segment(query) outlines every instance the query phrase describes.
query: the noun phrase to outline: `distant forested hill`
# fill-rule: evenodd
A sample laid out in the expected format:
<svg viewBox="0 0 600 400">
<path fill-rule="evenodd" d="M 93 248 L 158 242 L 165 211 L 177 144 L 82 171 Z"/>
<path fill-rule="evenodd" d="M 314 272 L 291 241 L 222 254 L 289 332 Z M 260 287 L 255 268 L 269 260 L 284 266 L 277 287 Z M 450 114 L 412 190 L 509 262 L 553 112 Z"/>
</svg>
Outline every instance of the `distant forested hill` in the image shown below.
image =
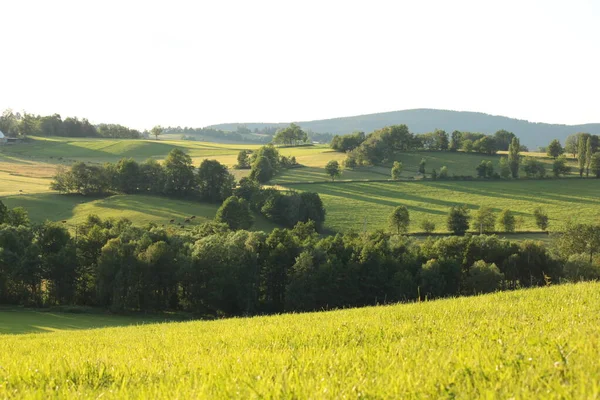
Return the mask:
<svg viewBox="0 0 600 400">
<path fill-rule="evenodd" d="M 412 133 L 424 133 L 439 129 L 443 129 L 449 133 L 455 130 L 477 132 L 492 134 L 498 130 L 503 129 L 513 132 L 521 139 L 521 143 L 533 149 L 539 146 L 545 146 L 553 139 L 559 139 L 563 144 L 567 136 L 573 133 L 584 132 L 595 134 L 600 134 L 600 123 L 596 123 L 580 125 L 566 125 L 537 123 L 500 116 L 496 116 L 483 113 L 428 109 L 414 109 L 381 113 L 321 120 L 297 122 L 304 129 L 321 133 L 343 134 L 355 131 L 362 131 L 369 133 L 376 129 L 395 124 L 406 124 Z M 251 130 L 272 127 L 278 128 L 288 125 L 288 123 L 231 123 L 210 126 L 211 128 L 229 131 L 235 131 L 238 126 L 244 126 Z"/>
</svg>

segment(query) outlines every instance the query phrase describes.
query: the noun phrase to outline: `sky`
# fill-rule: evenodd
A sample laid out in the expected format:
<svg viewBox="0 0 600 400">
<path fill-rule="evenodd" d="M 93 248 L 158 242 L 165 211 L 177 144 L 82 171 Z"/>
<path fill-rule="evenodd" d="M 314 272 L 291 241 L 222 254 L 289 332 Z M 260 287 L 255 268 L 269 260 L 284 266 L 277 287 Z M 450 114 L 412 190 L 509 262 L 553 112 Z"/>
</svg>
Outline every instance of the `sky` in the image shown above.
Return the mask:
<svg viewBox="0 0 600 400">
<path fill-rule="evenodd" d="M 0 110 L 10 108 L 35 114 L 86 117 L 93 123 L 119 123 L 137 129 L 150 129 L 153 125 L 198 127 L 227 122 L 280 122 L 301 121 L 416 108 L 433 108 L 483 112 L 540 122 L 572 124 L 600 122 L 600 0 L 551 1 L 513 0 L 305 1 L 125 1 L 0 0 L 3 17 L 0 26 Z"/>
</svg>

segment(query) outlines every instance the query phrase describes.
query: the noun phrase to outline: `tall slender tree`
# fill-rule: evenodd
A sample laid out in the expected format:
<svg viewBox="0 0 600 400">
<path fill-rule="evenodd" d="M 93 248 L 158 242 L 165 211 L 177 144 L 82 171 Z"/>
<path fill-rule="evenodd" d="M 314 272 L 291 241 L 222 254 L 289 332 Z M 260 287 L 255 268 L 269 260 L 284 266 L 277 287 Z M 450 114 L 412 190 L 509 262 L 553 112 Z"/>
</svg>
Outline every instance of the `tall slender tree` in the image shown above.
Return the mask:
<svg viewBox="0 0 600 400">
<path fill-rule="evenodd" d="M 513 178 L 518 178 L 519 171 L 520 157 L 519 153 L 520 151 L 520 143 L 518 138 L 514 137 L 512 140 L 508 150 L 508 161 L 510 170 Z"/>
<path fill-rule="evenodd" d="M 586 143 L 586 177 L 589 177 L 590 167 L 592 159 L 593 152 L 592 150 L 591 137 L 588 137 Z"/>
<path fill-rule="evenodd" d="M 577 152 L 578 162 L 580 177 L 583 177 L 584 169 L 585 171 L 586 159 L 586 141 L 584 137 L 580 136 L 578 140 L 578 150 Z"/>
</svg>

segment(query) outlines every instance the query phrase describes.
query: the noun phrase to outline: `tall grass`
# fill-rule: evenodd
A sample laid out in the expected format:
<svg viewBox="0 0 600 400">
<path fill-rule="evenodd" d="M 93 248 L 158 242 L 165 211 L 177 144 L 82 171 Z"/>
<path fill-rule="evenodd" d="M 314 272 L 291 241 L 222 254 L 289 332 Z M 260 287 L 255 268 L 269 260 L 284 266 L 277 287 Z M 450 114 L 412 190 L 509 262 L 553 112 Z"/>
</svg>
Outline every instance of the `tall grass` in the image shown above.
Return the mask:
<svg viewBox="0 0 600 400">
<path fill-rule="evenodd" d="M 600 283 L 578 284 L 412 304 L 294 315 L 202 322 L 157 324 L 131 327 L 7 336 L 0 336 L 0 397 L 5 398 L 253 398 L 451 398 L 468 399 L 479 398 L 592 399 L 600 396 Z"/>
</svg>

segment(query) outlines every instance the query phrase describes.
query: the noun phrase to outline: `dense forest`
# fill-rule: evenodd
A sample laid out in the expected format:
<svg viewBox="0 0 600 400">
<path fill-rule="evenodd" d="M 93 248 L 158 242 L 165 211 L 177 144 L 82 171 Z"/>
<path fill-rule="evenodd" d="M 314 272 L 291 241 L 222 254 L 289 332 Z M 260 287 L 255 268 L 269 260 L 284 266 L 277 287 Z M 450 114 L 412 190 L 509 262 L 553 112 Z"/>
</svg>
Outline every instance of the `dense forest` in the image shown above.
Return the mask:
<svg viewBox="0 0 600 400">
<path fill-rule="evenodd" d="M 558 283 L 564 280 L 574 281 L 600 278 L 600 269 L 595 257 L 600 245 L 600 225 L 571 225 L 556 240 L 556 249 L 551 251 L 540 242 L 526 241 L 516 243 L 486 235 L 433 238 L 418 243 L 406 236 L 386 233 L 381 231 L 361 234 L 350 233 L 322 238 L 318 235 L 313 222 L 299 223 L 292 229 L 276 229 L 271 233 L 230 230 L 226 224 L 213 222 L 185 230 L 155 226 L 135 227 L 127 220 L 102 220 L 92 215 L 75 227 L 74 237 L 63 223 L 48 222 L 32 226 L 22 208 L 9 210 L 0 203 L 0 304 L 43 305 L 88 305 L 108 308 L 114 311 L 133 310 L 179 310 L 205 316 L 230 316 L 327 309 L 481 293 Z"/>
</svg>

